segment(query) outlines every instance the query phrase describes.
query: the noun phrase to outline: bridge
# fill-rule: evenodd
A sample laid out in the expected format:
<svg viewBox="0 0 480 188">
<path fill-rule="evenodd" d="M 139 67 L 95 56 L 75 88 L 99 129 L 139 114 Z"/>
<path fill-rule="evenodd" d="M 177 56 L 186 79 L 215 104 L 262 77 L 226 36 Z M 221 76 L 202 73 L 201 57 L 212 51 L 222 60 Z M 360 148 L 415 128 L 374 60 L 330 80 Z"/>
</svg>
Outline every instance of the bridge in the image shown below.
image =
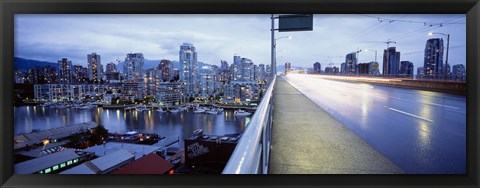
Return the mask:
<svg viewBox="0 0 480 188">
<path fill-rule="evenodd" d="M 291 74 L 287 76 L 274 78 L 225 168 L 223 174 L 391 174 L 414 173 L 465 173 L 466 119 L 466 105 L 465 96 L 440 93 L 388 85 L 381 85 L 364 82 L 354 82 L 337 78 L 327 78 L 316 75 Z"/>
</svg>

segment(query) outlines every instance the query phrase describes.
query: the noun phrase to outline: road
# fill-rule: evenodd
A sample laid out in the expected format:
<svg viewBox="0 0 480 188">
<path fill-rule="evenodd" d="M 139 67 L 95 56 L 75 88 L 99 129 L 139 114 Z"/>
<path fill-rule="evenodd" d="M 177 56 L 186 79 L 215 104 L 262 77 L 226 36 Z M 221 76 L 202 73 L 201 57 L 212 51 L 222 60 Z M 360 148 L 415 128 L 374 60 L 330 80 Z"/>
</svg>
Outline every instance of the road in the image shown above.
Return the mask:
<svg viewBox="0 0 480 188">
<path fill-rule="evenodd" d="M 298 90 L 363 139 L 374 148 L 401 168 L 408 174 L 466 174 L 466 96 L 461 96 L 425 91 L 389 87 L 358 83 L 343 82 L 323 79 L 315 75 L 291 74 L 283 78 Z"/>
</svg>

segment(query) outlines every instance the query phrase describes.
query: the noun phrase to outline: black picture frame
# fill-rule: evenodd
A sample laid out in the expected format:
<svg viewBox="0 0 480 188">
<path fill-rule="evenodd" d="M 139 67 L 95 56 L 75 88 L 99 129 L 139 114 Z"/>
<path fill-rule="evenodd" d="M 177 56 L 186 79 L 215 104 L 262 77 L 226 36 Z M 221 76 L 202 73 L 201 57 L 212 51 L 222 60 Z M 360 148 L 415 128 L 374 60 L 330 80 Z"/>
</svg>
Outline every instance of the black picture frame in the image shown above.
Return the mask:
<svg viewBox="0 0 480 188">
<path fill-rule="evenodd" d="M 276 187 L 280 186 L 285 187 L 354 186 L 372 186 L 377 185 L 410 187 L 414 186 L 423 187 L 427 186 L 470 187 L 479 186 L 479 146 L 478 113 L 480 89 L 479 85 L 480 23 L 480 4 L 478 0 L 325 0 L 191 0 L 1 0 L 0 6 L 1 14 L 1 22 L 0 105 L 0 162 L 0 186 L 5 187 L 181 187 Z M 311 14 L 351 14 L 355 13 L 382 14 L 443 14 L 450 13 L 467 15 L 467 82 L 468 86 L 467 103 L 467 175 L 309 175 L 185 175 L 163 176 L 141 175 L 19 175 L 13 174 L 13 108 L 13 73 L 14 41 L 13 37 L 14 25 L 14 14 L 26 14 L 24 13 L 41 14 L 154 14 L 218 14 L 223 13 L 258 14 L 282 14 L 286 13 Z"/>
</svg>

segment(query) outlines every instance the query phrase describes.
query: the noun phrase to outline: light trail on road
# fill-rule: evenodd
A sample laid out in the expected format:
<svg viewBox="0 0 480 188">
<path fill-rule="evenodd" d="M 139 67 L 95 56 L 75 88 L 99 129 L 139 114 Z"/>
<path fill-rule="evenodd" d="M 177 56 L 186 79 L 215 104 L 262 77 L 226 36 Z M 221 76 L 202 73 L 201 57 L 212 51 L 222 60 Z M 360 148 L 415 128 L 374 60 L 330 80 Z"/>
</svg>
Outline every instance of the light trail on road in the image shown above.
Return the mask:
<svg viewBox="0 0 480 188">
<path fill-rule="evenodd" d="M 437 174 L 466 174 L 466 97 L 458 95 L 390 87 L 361 83 L 344 82 L 325 79 L 315 75 L 291 74 L 284 77 L 289 83 L 338 120 L 353 131 L 380 152 L 408 173 Z"/>
</svg>

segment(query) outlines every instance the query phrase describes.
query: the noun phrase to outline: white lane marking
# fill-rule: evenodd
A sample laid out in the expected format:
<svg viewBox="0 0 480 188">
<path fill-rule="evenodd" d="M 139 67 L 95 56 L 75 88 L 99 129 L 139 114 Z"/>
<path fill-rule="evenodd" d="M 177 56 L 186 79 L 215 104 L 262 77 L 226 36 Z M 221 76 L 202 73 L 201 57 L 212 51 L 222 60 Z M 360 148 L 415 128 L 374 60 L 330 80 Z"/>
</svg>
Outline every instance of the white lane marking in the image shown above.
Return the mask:
<svg viewBox="0 0 480 188">
<path fill-rule="evenodd" d="M 389 109 L 390 110 L 401 113 L 407 115 L 418 118 L 419 119 L 420 119 L 431 122 L 432 124 L 433 122 L 434 121 L 423 117 L 422 117 L 409 113 L 396 109 L 390 107 L 384 106 L 385 107 Z"/>
<path fill-rule="evenodd" d="M 417 101 L 419 102 L 432 105 L 437 106 L 446 107 L 447 108 L 458 109 L 456 110 L 461 109 L 456 107 L 445 105 L 434 103 L 426 102 L 418 100 Z"/>
</svg>

